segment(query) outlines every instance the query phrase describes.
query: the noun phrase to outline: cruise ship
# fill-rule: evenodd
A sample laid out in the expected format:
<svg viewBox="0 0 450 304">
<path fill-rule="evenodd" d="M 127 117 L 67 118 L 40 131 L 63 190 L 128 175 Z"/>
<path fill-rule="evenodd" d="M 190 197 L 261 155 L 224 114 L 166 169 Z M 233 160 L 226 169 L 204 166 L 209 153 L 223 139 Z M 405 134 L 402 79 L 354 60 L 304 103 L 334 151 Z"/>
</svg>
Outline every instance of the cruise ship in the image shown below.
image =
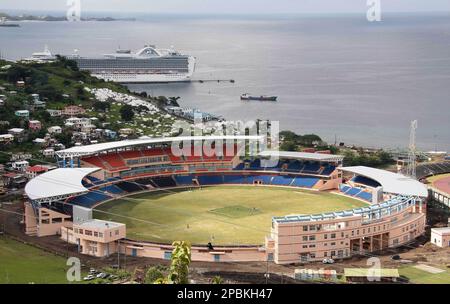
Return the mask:
<svg viewBox="0 0 450 304">
<path fill-rule="evenodd" d="M 180 82 L 186 82 L 190 81 L 195 69 L 195 57 L 182 54 L 172 49 L 158 49 L 154 46 L 148 45 L 134 53 L 129 50 L 118 49 L 114 54 L 106 54 L 101 57 L 96 58 L 92 57 L 82 57 L 77 54 L 67 57 L 76 61 L 80 70 L 86 70 L 91 72 L 92 76 L 109 81 L 124 83 L 157 83 Z"/>
</svg>

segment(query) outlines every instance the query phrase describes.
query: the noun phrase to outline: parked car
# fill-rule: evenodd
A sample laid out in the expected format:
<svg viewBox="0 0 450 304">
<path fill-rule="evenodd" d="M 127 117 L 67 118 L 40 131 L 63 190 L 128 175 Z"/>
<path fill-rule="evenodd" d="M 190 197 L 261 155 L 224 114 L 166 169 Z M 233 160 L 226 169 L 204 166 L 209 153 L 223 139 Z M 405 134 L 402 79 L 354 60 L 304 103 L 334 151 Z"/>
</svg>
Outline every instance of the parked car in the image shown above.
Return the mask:
<svg viewBox="0 0 450 304">
<path fill-rule="evenodd" d="M 400 255 L 394 255 L 390 257 L 392 258 L 390 259 L 395 260 L 400 260 L 401 259 Z"/>
<path fill-rule="evenodd" d="M 333 264 L 334 262 L 334 260 L 330 258 L 326 258 L 322 260 L 323 264 Z"/>
<path fill-rule="evenodd" d="M 98 278 L 105 279 L 109 277 L 109 274 L 101 272 L 102 273 L 97 274 L 96 278 L 97 277 Z"/>
<path fill-rule="evenodd" d="M 88 281 L 95 279 L 95 276 L 90 274 L 90 275 L 87 276 L 83 278 L 83 280 Z"/>
</svg>

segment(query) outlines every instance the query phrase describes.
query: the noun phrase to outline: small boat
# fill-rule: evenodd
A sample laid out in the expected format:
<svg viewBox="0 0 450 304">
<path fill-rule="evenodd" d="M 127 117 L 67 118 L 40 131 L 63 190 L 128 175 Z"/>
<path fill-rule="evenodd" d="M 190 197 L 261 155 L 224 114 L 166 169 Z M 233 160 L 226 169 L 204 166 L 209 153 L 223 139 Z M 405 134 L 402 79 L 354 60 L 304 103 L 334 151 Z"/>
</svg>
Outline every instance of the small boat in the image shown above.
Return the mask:
<svg viewBox="0 0 450 304">
<path fill-rule="evenodd" d="M 266 95 L 254 96 L 247 93 L 243 94 L 242 94 L 240 98 L 242 100 L 250 100 L 267 101 L 277 101 L 277 96 L 268 96 Z"/>
</svg>

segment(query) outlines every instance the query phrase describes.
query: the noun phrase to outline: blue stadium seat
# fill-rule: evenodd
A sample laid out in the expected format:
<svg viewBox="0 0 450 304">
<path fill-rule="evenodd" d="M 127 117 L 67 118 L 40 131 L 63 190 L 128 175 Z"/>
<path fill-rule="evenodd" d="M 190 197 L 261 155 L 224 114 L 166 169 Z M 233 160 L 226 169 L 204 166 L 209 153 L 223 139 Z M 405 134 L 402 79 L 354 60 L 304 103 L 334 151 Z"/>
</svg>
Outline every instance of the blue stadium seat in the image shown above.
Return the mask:
<svg viewBox="0 0 450 304">
<path fill-rule="evenodd" d="M 367 192 L 363 191 L 356 195 L 356 196 L 361 198 L 369 202 L 373 201 L 372 200 L 372 194 L 371 194 Z"/>
<path fill-rule="evenodd" d="M 363 190 L 360 188 L 354 187 L 352 188 L 351 188 L 347 191 L 346 192 L 347 195 L 354 196 Z"/>
<path fill-rule="evenodd" d="M 270 184 L 271 182 L 272 176 L 270 175 L 258 175 L 253 177 L 253 181 L 262 181 L 263 184 Z"/>
<path fill-rule="evenodd" d="M 332 165 L 327 165 L 329 166 L 325 167 L 321 173 L 321 175 L 327 175 L 327 176 L 331 174 L 336 168 L 336 167 Z"/>
<path fill-rule="evenodd" d="M 97 192 L 89 192 L 87 193 L 74 198 L 71 202 L 74 204 L 89 208 L 100 202 L 111 198 L 111 196 Z"/>
<path fill-rule="evenodd" d="M 240 184 L 245 183 L 245 177 L 241 175 L 224 175 L 224 183 L 233 184 Z"/>
<path fill-rule="evenodd" d="M 318 172 L 320 169 L 320 164 L 318 163 L 305 163 L 305 165 L 302 170 L 302 172 L 307 173 L 318 173 Z"/>
<path fill-rule="evenodd" d="M 201 186 L 202 185 L 208 185 L 219 184 L 223 184 L 223 176 L 221 175 L 208 176 L 204 175 L 205 176 L 200 176 L 197 178 Z"/>
<path fill-rule="evenodd" d="M 381 186 L 379 183 L 374 180 L 371 179 L 363 176 L 355 176 L 352 180 L 353 182 L 369 186 L 375 188 Z"/>
<path fill-rule="evenodd" d="M 118 187 L 114 185 L 109 185 L 104 187 L 103 187 L 98 190 L 102 191 L 107 192 L 114 194 L 123 194 L 124 192 L 123 190 Z"/>
<path fill-rule="evenodd" d="M 176 182 L 179 186 L 188 185 L 193 185 L 192 180 L 193 176 L 191 175 L 184 176 L 180 175 L 175 175 L 177 176 L 174 176 Z"/>
<path fill-rule="evenodd" d="M 293 179 L 292 177 L 286 176 L 274 176 L 272 179 L 271 183 L 274 185 L 283 185 L 287 186 L 291 184 Z"/>
<path fill-rule="evenodd" d="M 296 176 L 292 184 L 292 186 L 308 188 L 312 188 L 319 180 L 319 178 L 308 177 L 300 176 Z"/>
<path fill-rule="evenodd" d="M 115 185 L 126 192 L 130 193 L 145 190 L 146 188 L 146 187 L 136 184 L 136 183 L 124 181 L 117 184 Z"/>
</svg>

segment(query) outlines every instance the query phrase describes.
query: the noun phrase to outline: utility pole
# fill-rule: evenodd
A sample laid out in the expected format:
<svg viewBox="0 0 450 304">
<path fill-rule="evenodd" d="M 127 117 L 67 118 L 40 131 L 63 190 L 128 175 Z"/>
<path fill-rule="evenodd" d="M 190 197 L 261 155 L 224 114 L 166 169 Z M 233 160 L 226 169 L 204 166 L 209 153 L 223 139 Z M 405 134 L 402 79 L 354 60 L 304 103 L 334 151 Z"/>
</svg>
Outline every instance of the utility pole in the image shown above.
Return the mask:
<svg viewBox="0 0 450 304">
<path fill-rule="evenodd" d="M 118 240 L 117 251 L 117 264 L 119 270 L 120 268 L 120 239 Z"/>
</svg>

